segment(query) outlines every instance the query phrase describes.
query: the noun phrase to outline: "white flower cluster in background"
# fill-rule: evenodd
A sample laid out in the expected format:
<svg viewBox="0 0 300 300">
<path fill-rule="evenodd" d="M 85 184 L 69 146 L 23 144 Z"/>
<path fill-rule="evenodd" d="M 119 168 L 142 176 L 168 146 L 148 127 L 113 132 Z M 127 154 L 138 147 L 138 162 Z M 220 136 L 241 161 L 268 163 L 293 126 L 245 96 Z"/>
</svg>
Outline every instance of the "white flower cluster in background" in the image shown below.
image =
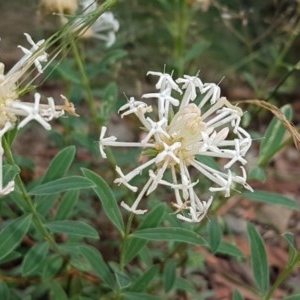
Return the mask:
<svg viewBox="0 0 300 300">
<path fill-rule="evenodd" d="M 54 100 L 52 97 L 47 98 L 47 104 L 40 104 L 41 96 L 38 92 L 34 94 L 34 102 L 25 102 L 20 99 L 19 92 L 26 90 L 26 86 L 22 87 L 18 86 L 33 64 L 35 66 L 39 74 L 43 72 L 43 68 L 42 63 L 47 62 L 47 54 L 44 50 L 43 45 L 45 41 L 42 40 L 35 43 L 32 39 L 29 34 L 25 33 L 25 37 L 30 45 L 30 49 L 20 46 L 19 47 L 24 54 L 22 58 L 5 74 L 4 70 L 5 68 L 4 64 L 0 61 L 0 195 L 4 195 L 9 193 L 14 190 L 14 181 L 9 182 L 7 186 L 3 187 L 3 159 L 4 151 L 2 145 L 2 139 L 5 133 L 17 126 L 18 129 L 23 127 L 33 119 L 39 123 L 47 130 L 51 129 L 50 121 L 60 117 L 67 111 L 72 114 L 75 114 L 74 106 L 63 97 L 65 101 L 65 105 L 55 105 Z"/>
<path fill-rule="evenodd" d="M 220 87 L 213 83 L 203 83 L 198 76 L 185 76 L 174 80 L 170 74 L 157 72 L 148 72 L 149 75 L 159 76 L 156 86 L 157 92 L 142 95 L 142 99 L 152 99 L 155 106 L 149 105 L 144 100 L 137 100 L 131 97 L 127 103 L 119 109 L 122 118 L 133 113 L 138 118 L 145 133 L 145 137 L 140 142 L 119 142 L 115 136 L 105 137 L 107 127 L 102 127 L 99 144 L 101 156 L 106 159 L 105 146 L 120 147 L 142 147 L 142 154 L 144 163 L 125 175 L 119 166 L 115 167 L 119 176 L 114 183 L 126 185 L 131 191 L 139 193 L 131 206 L 124 202 L 121 203 L 122 207 L 136 214 L 143 214 L 148 210 L 138 209 L 139 204 L 143 197 L 150 194 L 161 184 L 174 190 L 174 205 L 178 219 L 190 222 L 200 222 L 206 214 L 213 200 L 213 195 L 204 200 L 199 197 L 195 190 L 199 182 L 206 176 L 212 183 L 209 192 L 223 192 L 225 197 L 229 197 L 232 189 L 239 185 L 249 190 L 253 190 L 246 182 L 246 172 L 243 166 L 247 163 L 245 156 L 251 145 L 252 140 L 248 132 L 240 126 L 241 118 L 243 113 L 241 109 L 229 103 L 224 97 L 220 97 Z M 138 192 L 139 188 L 131 183 L 132 179 L 142 174 L 142 172 L 148 172 L 148 180 Z M 200 158 L 211 157 L 218 161 L 220 168 L 215 168 L 204 163 Z M 171 175 L 166 177 L 168 169 Z M 196 175 L 194 180 L 190 174 Z M 199 175 L 195 172 L 191 169 L 198 171 Z"/>
<path fill-rule="evenodd" d="M 96 38 L 105 42 L 107 47 L 111 46 L 115 43 L 116 39 L 116 33 L 119 29 L 119 23 L 111 12 L 105 12 L 99 16 L 93 23 L 90 27 L 85 30 L 82 37 L 87 38 L 92 38 L 90 37 Z M 83 16 L 85 16 L 92 13 L 96 10 L 98 6 L 97 1 L 93 0 L 81 0 L 80 3 L 81 9 L 82 7 Z"/>
</svg>

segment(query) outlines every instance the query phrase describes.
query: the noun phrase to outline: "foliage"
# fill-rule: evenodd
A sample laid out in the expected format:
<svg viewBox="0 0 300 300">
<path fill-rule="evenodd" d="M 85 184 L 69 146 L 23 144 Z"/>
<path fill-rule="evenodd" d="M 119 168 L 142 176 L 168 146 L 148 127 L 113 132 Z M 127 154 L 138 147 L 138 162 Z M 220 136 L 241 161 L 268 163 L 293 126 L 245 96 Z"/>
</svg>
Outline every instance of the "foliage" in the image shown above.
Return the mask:
<svg viewBox="0 0 300 300">
<path fill-rule="evenodd" d="M 63 25 L 47 41 L 51 51 L 58 45 L 63 57 L 57 56 L 45 71 L 46 80 L 60 83 L 83 115 L 80 119 L 73 117 L 62 119 L 48 135 L 58 152 L 52 159 L 43 175 L 38 178 L 27 180 L 21 171 L 29 162 L 14 153 L 13 145 L 18 138 L 18 130 L 10 130 L 3 138 L 5 161 L 3 168 L 3 183 L 15 182 L 15 190 L 0 198 L 0 300 L 35 299 L 131 299 L 216 299 L 216 292 L 206 278 L 208 257 L 220 257 L 251 268 L 251 282 L 245 282 L 233 274 L 228 274 L 227 279 L 236 287 L 229 296 L 233 299 L 246 299 L 247 292 L 264 300 L 271 299 L 299 264 L 300 254 L 293 232 L 284 232 L 280 238 L 290 253 L 286 265 L 274 279 L 270 274 L 268 245 L 263 233 L 263 227 L 245 220 L 247 229 L 243 232 L 248 238 L 249 254 L 235 242 L 233 231 L 221 210 L 230 199 L 248 200 L 253 204 L 282 207 L 298 212 L 298 203 L 286 195 L 260 188 L 272 170 L 271 164 L 278 153 L 290 147 L 299 146 L 299 129 L 293 126 L 293 109 L 289 101 L 282 101 L 284 95 L 293 95 L 298 78 L 298 53 L 296 49 L 300 23 L 300 4 L 295 1 L 255 1 L 244 3 L 234 0 L 226 1 L 158 0 L 148 1 L 108 0 L 84 21 L 91 26 L 103 12 L 112 8 L 122 25 L 116 42 L 110 49 L 97 42 L 79 39 L 81 31 L 71 34 Z M 224 74 L 238 85 L 250 87 L 252 92 L 244 98 L 251 99 L 238 101 L 240 105 L 247 105 L 250 119 L 249 128 L 254 136 L 259 136 L 256 162 L 250 164 L 249 177 L 253 183 L 254 192 L 237 192 L 226 202 L 221 192 L 208 214 L 200 224 L 184 223 L 177 219 L 168 204 L 170 197 L 166 188 L 148 197 L 147 204 L 152 209 L 144 215 L 135 215 L 120 208 L 120 202 L 124 199 L 131 201 L 135 197 L 133 193 L 113 183 L 116 157 L 120 158 L 122 166 L 129 169 L 135 158 L 125 150 L 108 151 L 109 164 L 101 160 L 98 149 L 100 127 L 112 121 L 113 115 L 126 100 L 121 92 L 139 94 L 141 84 L 147 86 L 147 80 L 141 77 L 149 70 L 172 69 L 177 75 L 192 74 L 203 68 L 208 79 Z M 284 299 L 299 299 L 299 290 L 295 287 L 290 287 Z M 130 119 L 125 125 L 128 132 L 135 120 Z M 207 190 L 211 186 L 204 180 L 203 184 Z M 75 17 L 67 15 L 71 24 Z M 265 123 L 266 127 L 258 127 L 257 123 Z M 207 165 L 213 163 L 206 157 Z M 117 128 L 123 135 L 122 126 Z M 230 96 L 230 88 L 225 88 Z M 270 111 L 274 116 L 270 121 Z"/>
</svg>

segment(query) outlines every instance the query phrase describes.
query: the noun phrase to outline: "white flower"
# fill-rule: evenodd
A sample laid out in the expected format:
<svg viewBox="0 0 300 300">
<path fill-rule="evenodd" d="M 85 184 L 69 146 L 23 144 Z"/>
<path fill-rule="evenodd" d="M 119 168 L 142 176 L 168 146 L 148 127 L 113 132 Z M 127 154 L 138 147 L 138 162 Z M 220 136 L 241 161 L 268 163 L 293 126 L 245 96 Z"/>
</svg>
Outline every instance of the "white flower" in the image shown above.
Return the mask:
<svg viewBox="0 0 300 300">
<path fill-rule="evenodd" d="M 88 29 L 86 29 L 82 37 L 87 38 L 93 37 L 102 40 L 106 42 L 106 46 L 109 47 L 113 45 L 116 39 L 116 33 L 119 29 L 119 23 L 111 12 L 105 12 L 99 16 Z M 97 1 L 91 0 L 82 0 L 79 5 L 82 7 L 83 17 L 94 12 L 97 8 Z"/>
<path fill-rule="evenodd" d="M 21 128 L 28 124 L 30 121 L 35 120 L 43 126 L 46 130 L 50 130 L 51 126 L 48 122 L 55 117 L 57 118 L 64 114 L 64 110 L 62 109 L 56 111 L 56 107 L 55 107 L 53 98 L 48 98 L 48 105 L 41 105 L 40 102 L 41 95 L 38 93 L 34 93 L 34 104 L 26 102 L 15 101 L 11 103 L 11 107 L 7 107 L 7 111 L 13 112 L 21 116 L 25 115 L 25 118 L 18 124 L 18 128 Z"/>
<path fill-rule="evenodd" d="M 8 194 L 14 190 L 14 181 L 10 181 L 4 188 L 3 186 L 3 168 L 2 170 L 3 160 L 4 150 L 2 146 L 2 138 L 4 134 L 8 131 L 13 128 L 13 125 L 8 121 L 7 121 L 4 126 L 4 127 L 0 129 L 0 196 L 2 196 Z"/>
<path fill-rule="evenodd" d="M 44 51 L 44 40 L 35 43 L 29 35 L 25 33 L 26 38 L 32 47 L 29 49 L 19 46 L 24 53 L 24 55 L 5 75 L 4 71 L 5 67 L 3 63 L 0 62 L 0 195 L 4 195 L 10 193 L 14 188 L 14 181 L 9 182 L 7 186 L 3 188 L 3 183 L 2 168 L 4 151 L 2 145 L 2 139 L 5 133 L 17 126 L 18 129 L 23 127 L 33 120 L 39 123 L 47 130 L 51 129 L 50 121 L 63 115 L 67 111 L 72 114 L 76 115 L 72 104 L 68 102 L 66 98 L 62 96 L 64 103 L 63 105 L 55 105 L 53 97 L 49 97 L 47 100 L 47 104 L 40 103 L 41 97 L 39 93 L 34 93 L 34 102 L 25 102 L 20 99 L 19 91 L 26 91 L 28 87 L 19 86 L 20 79 L 25 77 L 28 70 L 29 70 L 34 64 L 41 74 L 43 70 L 41 63 L 47 61 L 47 55 Z"/>
<path fill-rule="evenodd" d="M 45 40 L 41 40 L 36 43 L 34 42 L 29 34 L 25 33 L 24 34 L 31 47 L 32 48 L 28 49 L 24 47 L 19 45 L 18 47 L 22 50 L 24 54 L 23 58 L 19 61 L 19 64 L 24 64 L 31 58 L 33 58 L 33 62 L 39 72 L 39 73 L 43 73 L 42 62 L 47 62 L 47 57 L 48 57 L 47 53 L 43 51 L 44 50 L 40 47 L 44 44 Z M 12 68 L 11 73 L 13 70 Z"/>
<path fill-rule="evenodd" d="M 192 180 L 190 170 L 194 169 L 211 181 L 212 185 L 204 194 L 219 192 L 223 192 L 225 197 L 230 197 L 232 189 L 237 190 L 236 185 L 240 185 L 249 190 L 253 190 L 246 182 L 246 172 L 243 166 L 247 163 L 245 156 L 252 143 L 251 137 L 240 125 L 242 114 L 241 109 L 229 103 L 224 97 L 220 97 L 220 88 L 214 83 L 204 83 L 196 76 L 186 76 L 174 80 L 170 74 L 157 72 L 149 72 L 147 73 L 159 77 L 156 87 L 157 92 L 143 95 L 142 98 L 150 98 L 157 99 L 157 109 L 154 109 L 141 100 L 137 101 L 132 96 L 128 103 L 119 110 L 121 117 L 131 114 L 136 115 L 146 133 L 144 138 L 139 142 L 119 142 L 116 137 L 105 137 L 107 127 L 102 127 L 99 144 L 101 156 L 106 159 L 104 147 L 108 146 L 119 147 L 142 147 L 143 163 L 125 175 L 117 165 L 116 170 L 120 177 L 114 181 L 119 184 L 123 184 L 134 192 L 138 192 L 138 187 L 130 184 L 131 180 L 148 169 L 149 178 L 138 193 L 137 198 L 131 206 L 122 201 L 121 206 L 136 214 L 142 214 L 147 211 L 138 209 L 140 201 L 156 189 L 160 184 L 172 188 L 175 195 L 173 204 L 176 209 L 177 218 L 190 222 L 200 222 L 205 216 L 213 200 L 213 196 L 208 196 L 208 200 L 201 200 L 196 193 L 198 182 L 201 182 L 201 177 L 197 175 L 196 180 Z M 221 168 L 215 168 L 204 163 L 202 158 L 211 157 L 219 162 Z M 145 158 L 146 154 L 151 152 L 151 156 Z M 165 175 L 170 170 L 171 177 Z M 153 110 L 158 114 L 152 114 Z M 241 169 L 242 174 L 238 175 Z"/>
</svg>

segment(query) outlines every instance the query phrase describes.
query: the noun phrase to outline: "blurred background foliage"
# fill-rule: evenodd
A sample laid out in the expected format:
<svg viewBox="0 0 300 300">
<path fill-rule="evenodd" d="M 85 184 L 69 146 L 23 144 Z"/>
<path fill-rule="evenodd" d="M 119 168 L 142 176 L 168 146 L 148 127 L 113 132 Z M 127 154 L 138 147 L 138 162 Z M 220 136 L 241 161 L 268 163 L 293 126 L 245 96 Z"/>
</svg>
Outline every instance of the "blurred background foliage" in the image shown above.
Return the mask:
<svg viewBox="0 0 300 300">
<path fill-rule="evenodd" d="M 245 93 L 244 97 L 252 97 L 264 99 L 275 96 L 281 105 L 289 101 L 282 99 L 283 95 L 296 90 L 299 75 L 298 71 L 299 23 L 299 1 L 257 1 L 217 1 L 155 0 L 145 2 L 139 1 L 121 1 L 116 11 L 123 23 L 119 37 L 128 53 L 127 63 L 132 63 L 127 69 L 132 69 L 143 75 L 149 70 L 163 69 L 165 65 L 168 70 L 172 70 L 179 75 L 196 73 L 199 69 L 201 75 L 207 81 L 219 81 L 225 76 L 223 84 L 229 90 L 228 86 L 245 86 L 246 91 L 252 91 L 252 96 Z M 240 96 L 233 93 L 236 98 Z"/>
</svg>

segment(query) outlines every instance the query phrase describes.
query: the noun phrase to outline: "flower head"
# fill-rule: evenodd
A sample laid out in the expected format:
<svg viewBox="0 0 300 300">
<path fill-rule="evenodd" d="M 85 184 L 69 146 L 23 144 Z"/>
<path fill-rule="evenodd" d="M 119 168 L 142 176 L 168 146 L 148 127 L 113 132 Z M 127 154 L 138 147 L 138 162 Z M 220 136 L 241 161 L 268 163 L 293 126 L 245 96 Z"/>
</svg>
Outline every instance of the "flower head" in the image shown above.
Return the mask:
<svg viewBox="0 0 300 300">
<path fill-rule="evenodd" d="M 41 40 L 36 43 L 34 42 L 29 34 L 25 33 L 25 36 L 31 47 L 28 49 L 22 46 L 18 46 L 24 54 L 16 64 L 5 74 L 5 65 L 0 61 L 0 195 L 6 195 L 14 189 L 14 181 L 10 182 L 7 186 L 3 188 L 2 164 L 4 151 L 2 145 L 2 139 L 5 133 L 17 126 L 18 129 L 26 125 L 33 120 L 37 122 L 47 130 L 51 129 L 50 121 L 63 115 L 66 111 L 76 116 L 73 105 L 62 96 L 65 103 L 62 105 L 56 105 L 52 97 L 47 98 L 47 103 L 41 103 L 41 95 L 35 92 L 33 102 L 23 102 L 20 96 L 20 90 L 23 93 L 30 87 L 26 86 L 20 86 L 20 84 L 27 75 L 27 71 L 34 65 L 37 69 L 40 75 L 43 71 L 42 63 L 47 62 L 47 54 L 44 50 L 44 40 Z"/>
<path fill-rule="evenodd" d="M 40 104 L 41 96 L 39 93 L 35 93 L 34 98 L 34 102 L 22 102 L 19 94 L 21 89 L 24 93 L 28 87 L 20 86 L 20 82 L 22 82 L 28 70 L 34 65 L 40 74 L 43 70 L 42 63 L 47 61 L 47 54 L 44 50 L 43 46 L 45 41 L 41 40 L 35 43 L 29 34 L 25 33 L 25 37 L 31 46 L 32 47 L 28 49 L 22 46 L 18 46 L 24 54 L 10 70 L 5 75 L 5 68 L 4 64 L 0 62 L 0 130 L 6 127 L 8 122 L 14 127 L 20 117 L 22 119 L 18 124 L 18 128 L 22 127 L 32 120 L 35 120 L 42 125 L 45 129 L 49 130 L 51 127 L 48 121 L 61 116 L 65 110 L 63 106 L 58 106 L 54 104 L 54 100 L 50 97 L 47 104 Z"/>
<path fill-rule="evenodd" d="M 109 47 L 113 45 L 116 39 L 116 33 L 119 29 L 119 23 L 111 12 L 105 12 L 99 16 L 93 23 L 89 28 L 85 29 L 82 35 L 83 38 L 90 38 L 92 37 L 106 42 L 106 46 Z M 81 0 L 80 5 L 82 9 L 83 13 L 83 17 L 94 12 L 97 8 L 97 2 L 94 0 Z"/>
<path fill-rule="evenodd" d="M 232 189 L 236 189 L 236 185 L 240 185 L 249 190 L 253 190 L 246 182 L 246 173 L 243 166 L 247 163 L 245 156 L 251 145 L 252 140 L 248 132 L 239 126 L 243 114 L 241 109 L 229 103 L 227 99 L 220 96 L 220 89 L 218 85 L 211 83 L 203 83 L 198 76 L 186 76 L 173 80 L 172 76 L 166 73 L 148 72 L 149 75 L 159 76 L 156 86 L 157 92 L 143 95 L 142 98 L 152 98 L 154 103 L 157 102 L 157 110 L 153 109 L 141 100 L 137 101 L 131 96 L 128 104 L 121 107 L 122 117 L 133 113 L 142 124 L 145 131 L 145 137 L 139 142 L 119 142 L 116 137 L 105 137 L 107 127 L 103 127 L 100 136 L 100 150 L 102 157 L 107 158 L 103 147 L 107 146 L 126 147 L 142 147 L 142 156 L 146 153 L 145 149 L 151 149 L 151 155 L 140 165 L 125 176 L 119 166 L 115 167 L 120 176 L 115 182 L 126 186 L 134 192 L 138 192 L 138 188 L 129 182 L 143 172 L 148 172 L 149 178 L 138 194 L 137 198 L 131 206 L 123 202 L 120 204 L 126 209 L 137 214 L 145 213 L 147 211 L 138 209 L 139 203 L 143 197 L 151 193 L 160 185 L 167 186 L 174 190 L 175 199 L 174 204 L 178 218 L 185 221 L 194 222 L 200 222 L 206 214 L 214 198 L 210 195 L 207 200 L 202 200 L 197 196 L 196 189 L 202 175 L 211 181 L 213 185 L 207 190 L 212 193 L 223 192 L 225 197 L 230 197 Z M 212 167 L 204 162 L 205 157 L 213 158 L 221 164 L 220 168 Z M 191 169 L 198 171 L 201 175 L 192 180 Z M 166 172 L 171 172 L 171 179 L 167 180 Z M 235 166 L 241 166 L 236 171 Z"/>
<path fill-rule="evenodd" d="M 40 5 L 40 10 L 43 12 L 50 13 L 69 14 L 74 14 L 76 11 L 78 7 L 77 0 L 41 0 Z"/>
</svg>

